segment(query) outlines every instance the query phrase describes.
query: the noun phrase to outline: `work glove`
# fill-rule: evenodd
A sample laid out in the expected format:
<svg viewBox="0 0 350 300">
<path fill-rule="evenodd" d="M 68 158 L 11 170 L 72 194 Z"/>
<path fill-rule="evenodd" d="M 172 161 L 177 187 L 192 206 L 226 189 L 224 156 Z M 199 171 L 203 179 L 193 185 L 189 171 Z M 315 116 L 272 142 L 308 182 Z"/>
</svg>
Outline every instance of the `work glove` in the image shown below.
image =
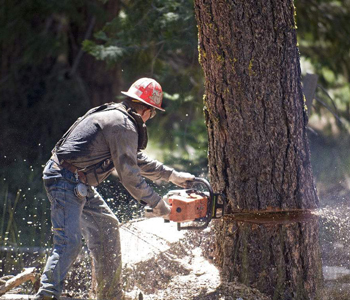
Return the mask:
<svg viewBox="0 0 350 300">
<path fill-rule="evenodd" d="M 154 208 L 152 208 L 148 206 L 145 207 L 145 217 L 147 218 L 162 217 L 167 220 L 168 218 L 169 220 L 169 216 L 171 209 L 171 207 L 163 200 L 165 199 L 160 199 L 160 200 Z"/>
<path fill-rule="evenodd" d="M 178 172 L 174 170 L 171 174 L 169 178 L 169 181 L 180 187 L 184 188 L 188 188 L 193 180 L 195 179 L 195 176 L 189 173 L 183 172 Z"/>
</svg>

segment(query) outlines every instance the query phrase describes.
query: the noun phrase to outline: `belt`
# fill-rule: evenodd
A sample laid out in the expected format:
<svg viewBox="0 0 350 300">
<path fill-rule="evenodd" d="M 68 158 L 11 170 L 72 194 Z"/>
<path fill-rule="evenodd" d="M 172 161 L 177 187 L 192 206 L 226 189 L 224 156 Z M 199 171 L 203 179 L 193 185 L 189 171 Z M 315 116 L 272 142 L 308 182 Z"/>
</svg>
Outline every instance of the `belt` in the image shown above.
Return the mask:
<svg viewBox="0 0 350 300">
<path fill-rule="evenodd" d="M 60 180 L 62 178 L 48 178 L 43 180 L 45 185 L 49 185 L 48 186 L 53 184 Z"/>
<path fill-rule="evenodd" d="M 87 184 L 87 179 L 86 174 L 78 169 L 77 167 L 70 163 L 64 160 L 60 161 L 58 159 L 57 155 L 54 153 L 51 158 L 58 166 L 67 170 L 77 175 L 78 178 L 82 183 Z"/>
<path fill-rule="evenodd" d="M 78 171 L 78 168 L 75 166 L 69 163 L 68 162 L 63 160 L 63 161 L 60 162 L 60 166 L 65 169 L 66 169 L 75 174 L 77 174 L 78 178 L 81 182 L 86 184 L 87 183 L 87 179 L 85 173 L 81 171 Z"/>
</svg>

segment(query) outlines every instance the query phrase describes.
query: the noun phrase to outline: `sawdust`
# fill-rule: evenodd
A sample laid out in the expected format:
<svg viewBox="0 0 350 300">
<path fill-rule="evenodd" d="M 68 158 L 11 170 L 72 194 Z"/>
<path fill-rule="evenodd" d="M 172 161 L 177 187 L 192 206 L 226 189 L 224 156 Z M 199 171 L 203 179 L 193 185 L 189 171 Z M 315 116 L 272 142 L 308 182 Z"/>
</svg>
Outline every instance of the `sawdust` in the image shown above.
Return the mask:
<svg viewBox="0 0 350 300">
<path fill-rule="evenodd" d="M 170 244 L 167 250 L 158 253 L 149 259 L 143 260 L 131 266 L 125 266 L 124 273 L 125 290 L 131 299 L 158 300 L 162 299 L 173 300 L 188 299 L 199 300 L 266 300 L 271 299 L 262 294 L 257 290 L 249 288 L 242 284 L 236 282 L 226 283 L 221 282 L 220 273 L 218 269 L 214 264 L 212 259 L 213 251 L 213 234 L 210 228 L 200 232 L 193 232 L 189 231 L 181 234 L 181 238 Z M 168 234 L 172 234 L 173 227 L 167 229 Z M 153 237 L 153 241 L 158 238 Z"/>
</svg>

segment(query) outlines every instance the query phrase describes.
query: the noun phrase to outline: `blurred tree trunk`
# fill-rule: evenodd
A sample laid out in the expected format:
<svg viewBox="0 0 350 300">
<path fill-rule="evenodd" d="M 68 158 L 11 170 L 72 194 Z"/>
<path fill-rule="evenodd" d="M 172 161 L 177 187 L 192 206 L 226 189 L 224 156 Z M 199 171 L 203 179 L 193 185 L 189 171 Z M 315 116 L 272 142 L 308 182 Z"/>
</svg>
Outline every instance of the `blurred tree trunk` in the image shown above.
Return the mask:
<svg viewBox="0 0 350 300">
<path fill-rule="evenodd" d="M 49 2 L 44 0 L 34 1 L 27 0 L 18 2 L 5 1 L 0 8 L 0 23 L 2 30 L 0 41 L 0 107 L 4 109 L 4 116 L 0 121 L 0 127 L 7 128 L 0 133 L 0 139 L 8 142 L 0 145 L 0 152 L 8 155 L 7 159 L 0 157 L 0 164 L 8 164 L 14 161 L 15 157 L 22 156 L 31 161 L 38 159 L 46 159 L 49 152 L 58 139 L 77 117 L 85 113 L 90 107 L 114 100 L 120 89 L 121 78 L 118 63 L 110 67 L 103 61 L 98 61 L 93 57 L 82 50 L 82 42 L 86 39 L 93 39 L 93 35 L 104 27 L 104 25 L 118 15 L 120 10 L 120 0 L 99 1 L 99 0 L 55 2 Z M 21 141 L 21 147 L 18 147 L 18 141 Z"/>
<path fill-rule="evenodd" d="M 232 281 L 236 277 L 243 283 L 253 286 L 277 299 L 317 299 L 322 278 L 322 273 L 318 237 L 318 220 L 312 217 L 301 220 L 304 210 L 317 208 L 318 202 L 311 169 L 308 140 L 306 132 L 307 115 L 300 80 L 300 69 L 296 35 L 295 10 L 293 0 L 281 1 L 242 1 L 215 1 L 195 0 L 195 8 L 199 34 L 199 58 L 204 71 L 206 92 L 204 100 L 209 142 L 209 169 L 214 190 L 223 191 L 227 196 L 229 203 L 228 214 L 241 214 L 241 218 L 225 218 L 217 224 L 217 259 L 225 279 Z M 264 217 L 257 221 L 257 216 L 262 213 Z"/>
<path fill-rule="evenodd" d="M 117 62 L 112 66 L 107 66 L 106 61 L 98 61 L 92 56 L 85 53 L 84 55 L 84 59 L 77 69 L 87 88 L 88 95 L 90 100 L 90 106 L 93 107 L 108 102 L 114 101 L 116 95 L 120 94 L 121 80 L 120 66 Z M 84 36 L 88 33 L 89 26 L 93 26 L 94 32 L 101 30 L 106 23 L 111 21 L 118 16 L 120 9 L 120 0 L 108 0 L 105 4 L 101 4 L 101 1 L 96 0 L 96 3 L 103 7 L 105 14 L 104 18 L 97 19 L 96 16 L 90 16 L 88 20 L 88 26 L 84 31 L 80 30 L 78 39 L 79 43 L 77 50 L 75 54 L 76 60 L 79 59 L 79 53 L 82 41 L 87 38 L 92 38 L 92 36 L 88 37 Z"/>
</svg>

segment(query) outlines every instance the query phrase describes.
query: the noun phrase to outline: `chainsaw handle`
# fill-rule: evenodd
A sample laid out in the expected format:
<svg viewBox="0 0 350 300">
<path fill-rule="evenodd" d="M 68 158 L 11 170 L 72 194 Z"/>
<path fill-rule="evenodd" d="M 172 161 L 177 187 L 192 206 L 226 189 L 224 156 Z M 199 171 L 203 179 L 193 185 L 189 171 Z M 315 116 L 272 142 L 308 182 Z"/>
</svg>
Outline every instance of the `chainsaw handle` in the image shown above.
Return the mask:
<svg viewBox="0 0 350 300">
<path fill-rule="evenodd" d="M 192 180 L 193 184 L 194 184 L 198 183 L 206 187 L 209 192 L 210 196 L 209 203 L 209 207 L 212 207 L 212 202 L 214 197 L 214 193 L 212 188 L 210 184 L 206 179 L 198 177 L 195 177 L 193 181 Z M 211 214 L 211 212 L 208 217 L 210 218 Z"/>
<path fill-rule="evenodd" d="M 212 188 L 210 184 L 206 179 L 198 177 L 195 177 L 194 180 L 188 182 L 193 185 L 192 186 L 197 183 L 198 183 L 205 186 L 209 192 L 210 194 L 211 199 L 214 193 Z"/>
</svg>

